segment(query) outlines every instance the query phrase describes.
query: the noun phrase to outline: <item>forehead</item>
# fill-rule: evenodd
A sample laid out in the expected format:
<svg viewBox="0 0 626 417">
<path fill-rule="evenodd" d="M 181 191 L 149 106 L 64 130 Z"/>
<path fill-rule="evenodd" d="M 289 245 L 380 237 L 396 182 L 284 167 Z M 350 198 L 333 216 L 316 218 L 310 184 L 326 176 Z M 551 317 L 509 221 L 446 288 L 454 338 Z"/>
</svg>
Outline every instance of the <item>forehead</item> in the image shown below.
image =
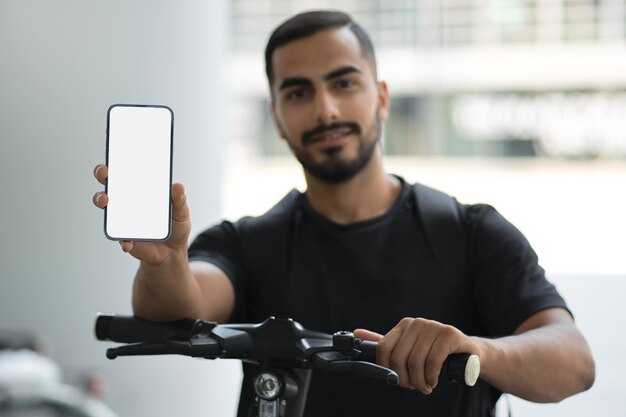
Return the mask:
<svg viewBox="0 0 626 417">
<path fill-rule="evenodd" d="M 355 34 L 347 27 L 323 30 L 310 36 L 292 41 L 277 48 L 274 52 L 272 57 L 274 85 L 279 85 L 282 80 L 290 77 L 321 78 L 330 71 L 348 65 L 354 66 L 367 74 L 371 73 L 371 69 L 366 58 L 362 54 L 361 47 Z"/>
</svg>

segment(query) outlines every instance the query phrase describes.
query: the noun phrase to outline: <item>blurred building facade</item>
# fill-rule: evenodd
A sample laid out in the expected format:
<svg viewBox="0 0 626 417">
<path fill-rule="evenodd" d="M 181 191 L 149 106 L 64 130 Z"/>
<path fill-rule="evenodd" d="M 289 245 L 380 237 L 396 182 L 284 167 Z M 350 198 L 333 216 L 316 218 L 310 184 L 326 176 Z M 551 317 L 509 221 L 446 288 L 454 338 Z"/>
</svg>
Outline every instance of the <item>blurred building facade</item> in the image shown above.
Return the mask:
<svg viewBox="0 0 626 417">
<path fill-rule="evenodd" d="M 236 0 L 231 3 L 233 55 L 231 67 L 238 109 L 234 120 L 247 120 L 251 123 L 237 123 L 235 133 L 252 151 L 264 156 L 288 154 L 286 146 L 277 139 L 268 111 L 267 87 L 263 72 L 263 50 L 270 32 L 281 21 L 302 10 L 329 7 L 347 11 L 370 33 L 377 49 L 380 76 L 388 82 L 392 97 L 391 117 L 385 128 L 385 150 L 388 155 L 529 157 L 540 156 L 572 158 L 625 158 L 626 154 L 626 54 L 626 0 L 344 0 L 322 1 L 294 0 Z"/>
</svg>

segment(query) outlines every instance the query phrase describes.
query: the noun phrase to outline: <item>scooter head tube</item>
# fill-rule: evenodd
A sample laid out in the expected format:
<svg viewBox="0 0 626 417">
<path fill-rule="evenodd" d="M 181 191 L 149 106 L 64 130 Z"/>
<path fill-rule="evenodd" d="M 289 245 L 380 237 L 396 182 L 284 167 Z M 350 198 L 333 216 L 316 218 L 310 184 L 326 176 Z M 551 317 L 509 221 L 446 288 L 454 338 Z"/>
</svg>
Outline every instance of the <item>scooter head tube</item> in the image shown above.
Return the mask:
<svg viewBox="0 0 626 417">
<path fill-rule="evenodd" d="M 301 341 L 305 339 L 319 347 L 322 345 L 324 350 L 332 350 L 332 337 L 327 334 L 304 329 L 300 324 L 291 319 L 278 319 L 274 317 L 270 317 L 262 323 L 254 325 L 229 325 L 219 326 L 220 330 L 226 328 L 245 331 L 251 338 L 253 347 L 251 353 L 245 360 L 252 362 L 261 363 L 266 367 L 287 368 L 306 368 L 312 352 L 304 346 Z M 226 351 L 224 357 L 232 357 L 225 346 Z M 326 341 L 326 343 L 316 342 L 317 340 Z M 224 343 L 228 343 L 228 339 L 224 339 Z M 214 329 L 213 334 L 217 334 Z"/>
</svg>

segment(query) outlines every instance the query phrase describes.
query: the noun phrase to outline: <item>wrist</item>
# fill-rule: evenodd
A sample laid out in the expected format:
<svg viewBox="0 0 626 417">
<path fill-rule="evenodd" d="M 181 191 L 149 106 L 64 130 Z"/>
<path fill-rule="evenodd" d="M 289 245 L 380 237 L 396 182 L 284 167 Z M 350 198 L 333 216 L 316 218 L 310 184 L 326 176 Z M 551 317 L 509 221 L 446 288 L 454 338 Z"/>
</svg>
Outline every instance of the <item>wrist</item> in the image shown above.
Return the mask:
<svg viewBox="0 0 626 417">
<path fill-rule="evenodd" d="M 168 268 L 169 269 L 180 267 L 182 265 L 188 265 L 188 254 L 186 248 L 179 249 L 173 249 L 161 259 L 156 261 L 141 260 L 141 267 L 148 270 Z"/>
<path fill-rule="evenodd" d="M 498 363 L 501 363 L 500 359 L 503 354 L 501 347 L 496 341 L 497 340 L 479 337 L 472 337 L 478 348 L 481 367 L 480 378 L 488 382 L 490 382 L 494 369 L 498 367 Z"/>
</svg>

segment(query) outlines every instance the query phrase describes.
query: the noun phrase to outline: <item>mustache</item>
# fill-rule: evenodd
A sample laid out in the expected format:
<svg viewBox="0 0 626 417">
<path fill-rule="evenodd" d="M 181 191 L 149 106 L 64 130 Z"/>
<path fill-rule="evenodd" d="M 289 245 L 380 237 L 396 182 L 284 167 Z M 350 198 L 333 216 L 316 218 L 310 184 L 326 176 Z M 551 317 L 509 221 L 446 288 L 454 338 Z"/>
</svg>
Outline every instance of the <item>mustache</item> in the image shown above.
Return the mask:
<svg viewBox="0 0 626 417">
<path fill-rule="evenodd" d="M 345 128 L 348 128 L 348 134 L 356 133 L 354 134 L 360 134 L 361 130 L 360 126 L 356 123 L 352 122 L 335 122 L 328 125 L 319 125 L 312 129 L 307 131 L 302 134 L 302 144 L 306 145 L 314 141 L 314 137 L 319 134 L 329 131 Z"/>
</svg>

